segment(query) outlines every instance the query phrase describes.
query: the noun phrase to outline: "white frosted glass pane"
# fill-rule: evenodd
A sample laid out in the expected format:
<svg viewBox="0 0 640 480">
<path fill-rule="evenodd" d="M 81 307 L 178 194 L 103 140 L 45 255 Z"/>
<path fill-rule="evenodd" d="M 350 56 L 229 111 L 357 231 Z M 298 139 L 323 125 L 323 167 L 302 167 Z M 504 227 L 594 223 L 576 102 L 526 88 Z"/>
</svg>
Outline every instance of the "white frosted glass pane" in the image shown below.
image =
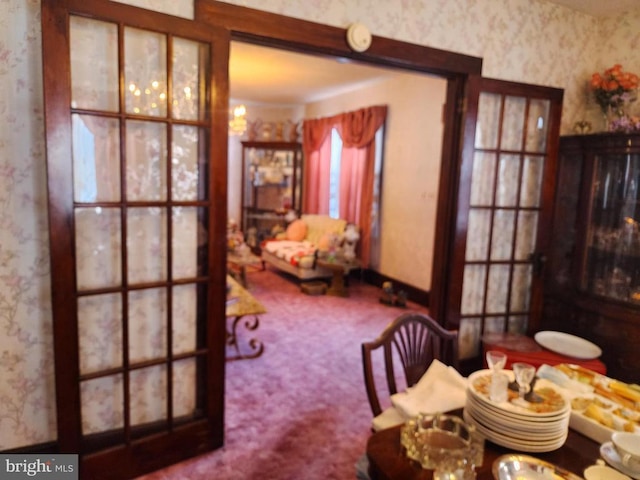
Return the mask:
<svg viewBox="0 0 640 480">
<path fill-rule="evenodd" d="M 163 420 L 167 419 L 167 369 L 165 365 L 161 365 L 135 370 L 130 373 L 130 406 L 131 424 L 135 426 Z"/>
<path fill-rule="evenodd" d="M 520 206 L 525 207 L 538 207 L 540 202 L 542 178 L 544 163 L 544 157 L 528 156 L 524 159 L 523 173 L 520 198 Z"/>
<path fill-rule="evenodd" d="M 527 127 L 527 135 L 526 139 L 525 150 L 529 152 L 545 153 L 546 149 L 546 142 L 548 130 L 548 122 L 550 107 L 550 101 L 543 99 L 530 99 Z"/>
<path fill-rule="evenodd" d="M 493 149 L 497 148 L 497 142 L 500 123 L 500 111 L 502 100 L 500 95 L 481 92 L 479 97 L 478 114 L 478 118 L 476 126 L 475 148 L 489 148 Z"/>
<path fill-rule="evenodd" d="M 489 236 L 491 228 L 491 212 L 488 210 L 472 208 L 469 212 L 469 217 L 467 231 L 466 256 L 466 261 L 481 261 L 488 259 Z"/>
<path fill-rule="evenodd" d="M 99 202 L 106 201 L 116 202 L 120 201 L 120 158 L 119 121 L 115 119 L 85 115 L 85 116 L 74 114 L 72 118 L 72 138 L 74 197 L 75 202 Z"/>
<path fill-rule="evenodd" d="M 122 366 L 122 303 L 120 294 L 106 294 L 78 298 L 78 322 L 80 373 L 83 374 Z"/>
<path fill-rule="evenodd" d="M 172 308 L 172 329 L 173 353 L 177 354 L 189 352 L 193 352 L 196 348 L 197 291 L 195 285 L 183 285 L 181 286 L 175 286 L 172 290 L 173 297 Z"/>
<path fill-rule="evenodd" d="M 121 277 L 121 242 L 120 209 L 95 207 L 96 208 L 76 208 L 75 214 L 76 277 L 79 291 L 107 287 L 120 286 L 122 282 Z"/>
<path fill-rule="evenodd" d="M 166 356 L 167 336 L 167 294 L 165 289 L 144 289 L 129 292 L 129 356 L 131 362 L 138 362 L 160 358 Z"/>
<path fill-rule="evenodd" d="M 153 116 L 166 117 L 167 111 L 166 36 L 159 34 L 132 28 L 125 28 L 124 36 L 125 50 L 125 103 L 127 113 Z"/>
<path fill-rule="evenodd" d="M 480 354 L 481 336 L 481 318 L 465 318 L 460 320 L 459 333 L 459 355 L 461 359 L 472 358 Z"/>
<path fill-rule="evenodd" d="M 498 187 L 496 193 L 496 198 L 495 202 L 496 206 L 511 207 L 517 206 L 517 201 L 518 185 L 520 180 L 519 176 L 520 166 L 520 159 L 519 155 L 502 154 L 499 160 Z"/>
<path fill-rule="evenodd" d="M 529 310 L 530 300 L 531 274 L 531 265 L 514 265 L 511 298 L 511 306 L 510 310 L 516 312 L 525 312 Z"/>
<path fill-rule="evenodd" d="M 70 16 L 70 40 L 71 86 L 72 107 L 77 108 L 107 111 L 118 111 L 118 80 L 117 25 L 82 17 Z"/>
<path fill-rule="evenodd" d="M 494 214 L 494 219 L 491 252 L 491 260 L 495 261 L 506 260 L 510 260 L 512 255 L 513 242 L 513 238 L 515 227 L 515 212 L 508 210 L 496 210 Z"/>
<path fill-rule="evenodd" d="M 514 150 L 518 151 L 522 150 L 526 103 L 526 99 L 522 97 L 507 96 L 505 99 L 504 115 L 502 123 L 505 127 L 502 131 L 501 150 Z"/>
<path fill-rule="evenodd" d="M 519 214 L 515 258 L 517 260 L 528 260 L 531 254 L 535 252 L 538 220 L 538 212 L 530 211 L 521 211 Z"/>
<path fill-rule="evenodd" d="M 174 207 L 172 220 L 173 228 L 172 255 L 173 265 L 173 278 L 175 279 L 196 277 L 198 270 L 198 226 L 197 209 L 189 207 Z"/>
<path fill-rule="evenodd" d="M 86 435 L 118 429 L 122 428 L 124 424 L 123 403 L 123 383 L 121 375 L 108 376 L 110 377 L 99 378 L 82 382 L 80 386 L 82 427 L 82 433 Z"/>
<path fill-rule="evenodd" d="M 172 138 L 172 163 L 171 167 L 172 177 L 172 199 L 185 201 L 198 200 L 199 172 L 198 160 L 199 144 L 199 132 L 198 128 L 189 126 L 174 126 Z"/>
<path fill-rule="evenodd" d="M 180 119 L 197 120 L 201 118 L 200 109 L 201 102 L 200 97 L 201 88 L 200 84 L 201 80 L 205 81 L 207 72 L 201 72 L 200 58 L 208 58 L 208 46 L 192 41 L 174 37 L 173 46 L 173 54 L 172 117 Z"/>
<path fill-rule="evenodd" d="M 486 267 L 482 265 L 465 265 L 464 269 L 463 284 L 461 307 L 461 314 L 465 315 L 474 314 L 481 314 L 483 310 L 484 291 Z"/>
<path fill-rule="evenodd" d="M 166 174 L 167 144 L 167 133 L 165 125 L 161 123 L 134 121 L 127 121 L 126 146 L 127 201 L 142 201 L 165 200 L 167 195 Z"/>
<path fill-rule="evenodd" d="M 173 414 L 174 418 L 184 416 L 190 416 L 195 414 L 196 408 L 196 361 L 192 358 L 174 362 L 173 367 Z"/>
<path fill-rule="evenodd" d="M 493 204 L 493 200 L 496 156 L 492 153 L 482 152 L 475 152 L 474 157 L 470 202 L 471 206 L 489 206 Z"/>
<path fill-rule="evenodd" d="M 486 310 L 487 313 L 501 313 L 506 311 L 507 301 L 507 297 L 509 282 L 509 266 L 505 265 L 491 265 L 489 268 L 489 278 L 487 295 Z"/>
<path fill-rule="evenodd" d="M 152 207 L 148 208 L 129 208 L 127 218 L 127 243 L 128 279 L 130 284 L 167 280 L 167 233 L 166 210 L 159 208 Z"/>
<path fill-rule="evenodd" d="M 500 316 L 498 317 L 486 317 L 484 325 L 484 333 L 501 333 L 505 331 L 505 326 L 506 322 L 505 317 Z"/>
</svg>

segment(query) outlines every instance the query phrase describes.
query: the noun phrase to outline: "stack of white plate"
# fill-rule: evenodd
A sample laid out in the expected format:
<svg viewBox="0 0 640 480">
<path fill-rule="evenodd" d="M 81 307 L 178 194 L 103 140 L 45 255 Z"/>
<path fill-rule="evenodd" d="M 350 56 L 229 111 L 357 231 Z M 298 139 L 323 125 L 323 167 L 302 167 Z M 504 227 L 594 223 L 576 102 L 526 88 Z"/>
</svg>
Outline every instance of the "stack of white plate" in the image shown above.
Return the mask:
<svg viewBox="0 0 640 480">
<path fill-rule="evenodd" d="M 467 397 L 464 413 L 465 421 L 474 424 L 479 432 L 488 440 L 502 446 L 524 452 L 546 452 L 558 449 L 563 445 L 567 437 L 571 410 L 570 401 L 563 396 L 553 383 L 543 379 L 538 379 L 534 389 L 550 388 L 563 397 L 562 405 L 558 405 L 549 411 L 539 412 L 513 403 L 509 401 L 499 403 L 491 401 L 486 393 L 477 390 L 474 386 L 474 382 L 482 377 L 491 375 L 491 370 L 481 370 L 470 375 L 468 380 Z M 506 374 L 513 380 L 513 372 L 505 369 Z"/>
</svg>

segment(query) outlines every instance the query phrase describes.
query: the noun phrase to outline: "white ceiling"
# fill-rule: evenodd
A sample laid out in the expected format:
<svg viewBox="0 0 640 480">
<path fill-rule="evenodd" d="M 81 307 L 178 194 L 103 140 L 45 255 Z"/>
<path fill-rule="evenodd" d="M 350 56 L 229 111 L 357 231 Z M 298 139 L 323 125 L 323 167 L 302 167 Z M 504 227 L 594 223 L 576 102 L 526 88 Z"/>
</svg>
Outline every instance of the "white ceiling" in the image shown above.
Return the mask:
<svg viewBox="0 0 640 480">
<path fill-rule="evenodd" d="M 364 84 L 390 75 L 394 72 L 382 68 L 333 58 L 297 53 L 279 49 L 265 47 L 234 41 L 231 46 L 229 71 L 230 79 L 230 97 L 249 103 L 269 103 L 283 105 L 297 105 L 318 100 L 323 97 L 354 89 Z"/>
<path fill-rule="evenodd" d="M 347 60 L 296 53 L 280 49 L 268 48 L 235 41 L 231 45 L 230 62 L 230 94 L 232 99 L 242 101 L 249 104 L 253 103 L 281 105 L 299 105 L 357 88 L 363 84 L 379 80 L 390 75 L 409 74 L 405 71 L 384 69 L 380 67 L 355 63 Z M 634 10 L 640 9 L 640 0 L 543 0 L 562 5 L 575 10 L 599 17 L 611 16 Z"/>
</svg>

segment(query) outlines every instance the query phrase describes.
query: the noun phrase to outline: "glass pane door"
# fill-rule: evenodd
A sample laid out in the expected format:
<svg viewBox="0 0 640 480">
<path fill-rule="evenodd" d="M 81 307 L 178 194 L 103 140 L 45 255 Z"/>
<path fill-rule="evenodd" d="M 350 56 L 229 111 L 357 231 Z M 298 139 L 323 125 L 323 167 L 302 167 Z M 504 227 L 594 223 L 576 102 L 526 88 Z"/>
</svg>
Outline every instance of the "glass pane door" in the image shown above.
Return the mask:
<svg viewBox="0 0 640 480">
<path fill-rule="evenodd" d="M 123 5 L 104 8 L 104 2 L 66 2 L 64 6 L 44 0 L 44 15 L 68 16 L 68 31 L 61 37 L 70 47 L 45 52 L 45 64 L 68 65 L 69 77 L 46 78 L 46 90 L 52 262 L 53 295 L 68 300 L 54 305 L 56 376 L 58 399 L 59 440 L 63 450 L 81 453 L 81 469 L 88 478 L 129 478 L 221 445 L 224 354 L 224 252 L 216 253 L 212 247 L 215 231 L 224 232 L 226 191 L 215 186 L 214 171 L 226 180 L 226 167 L 213 168 L 212 159 L 226 166 L 226 151 L 217 156 L 210 153 L 214 137 L 212 96 L 214 49 L 228 49 L 228 42 L 215 46 L 213 30 L 183 19 L 168 21 L 168 17 Z M 58 135 L 66 118 L 69 123 L 68 135 Z M 60 33 L 46 28 L 42 29 L 46 39 Z M 129 18 L 137 18 L 136 27 L 126 25 Z M 116 470 L 104 470 L 105 464 L 119 465 Z M 226 102 L 225 94 L 216 101 Z"/>
<path fill-rule="evenodd" d="M 515 89 L 501 89 L 501 84 L 514 85 L 507 82 L 490 81 L 491 88 L 480 87 L 473 143 L 465 149 L 464 167 L 468 173 L 461 176 L 463 182 L 469 182 L 461 190 L 459 221 L 456 234 L 464 248 L 454 252 L 461 277 L 459 311 L 455 313 L 460 334 L 460 359 L 477 358 L 481 353 L 481 339 L 483 334 L 497 332 L 526 332 L 530 326 L 530 320 L 537 307 L 534 303 L 534 284 L 543 260 L 543 250 L 540 244 L 541 228 L 549 218 L 550 204 L 544 202 L 545 190 L 554 185 L 547 180 L 554 172 L 550 162 L 551 114 L 555 99 L 527 93 L 523 85 Z"/>
<path fill-rule="evenodd" d="M 198 152 L 202 150 L 203 106 L 199 95 L 208 71 L 208 45 L 204 43 L 71 15 L 71 91 L 74 210 L 82 431 L 86 441 L 93 434 L 111 432 L 115 443 L 137 436 L 136 426 L 168 426 L 178 418 L 198 416 L 196 370 L 203 354 L 197 347 L 205 342 L 197 336 L 199 255 L 198 231 L 207 231 L 206 212 L 196 201 L 206 201 L 205 164 L 198 161 Z M 117 51 L 119 37 L 124 45 L 122 56 Z M 124 80 L 124 89 L 118 89 L 120 73 Z M 96 71 L 105 72 L 95 83 Z M 180 388 L 175 388 L 175 379 L 179 379 Z M 118 113 L 122 103 L 125 112 Z"/>
</svg>

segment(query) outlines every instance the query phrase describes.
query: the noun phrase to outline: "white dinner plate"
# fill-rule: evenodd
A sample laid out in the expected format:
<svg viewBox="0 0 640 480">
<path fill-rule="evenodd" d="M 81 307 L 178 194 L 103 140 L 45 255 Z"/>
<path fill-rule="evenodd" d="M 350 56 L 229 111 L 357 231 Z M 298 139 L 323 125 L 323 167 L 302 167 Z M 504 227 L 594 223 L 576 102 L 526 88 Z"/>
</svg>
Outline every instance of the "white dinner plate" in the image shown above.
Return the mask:
<svg viewBox="0 0 640 480">
<path fill-rule="evenodd" d="M 552 331 L 543 331 L 535 333 L 534 337 L 535 341 L 540 345 L 556 353 L 575 358 L 585 360 L 598 358 L 602 354 L 602 350 L 596 345 L 583 338 L 562 332 Z"/>
<path fill-rule="evenodd" d="M 503 402 L 499 403 L 491 401 L 487 394 L 476 391 L 475 384 L 476 380 L 481 377 L 490 376 L 492 371 L 485 369 L 471 373 L 468 378 L 468 386 L 467 390 L 481 403 L 485 404 L 490 408 L 498 410 L 500 414 L 509 417 L 528 420 L 532 418 L 541 419 L 546 419 L 550 421 L 554 421 L 559 417 L 564 417 L 570 415 L 571 407 L 569 400 L 559 390 L 557 385 L 552 382 L 542 378 L 537 381 L 535 387 L 536 389 L 544 387 L 550 388 L 564 398 L 564 405 L 556 410 L 549 412 L 536 412 L 509 402 Z M 514 377 L 512 370 L 502 370 L 508 377 L 511 382 Z"/>
<path fill-rule="evenodd" d="M 491 418 L 494 422 L 498 422 L 509 427 L 510 429 L 519 430 L 530 432 L 537 432 L 543 434 L 553 432 L 560 428 L 561 424 L 568 424 L 570 419 L 571 412 L 570 411 L 562 416 L 555 417 L 552 419 L 545 418 L 541 419 L 529 417 L 525 418 L 518 418 L 504 414 L 504 411 L 494 409 L 480 402 L 471 395 L 467 396 L 466 406 L 475 413 Z"/>
<path fill-rule="evenodd" d="M 536 453 L 548 452 L 559 449 L 565 442 L 568 434 L 568 429 L 563 435 L 544 441 L 535 441 L 531 439 L 521 438 L 517 439 L 493 430 L 474 417 L 468 410 L 463 410 L 463 417 L 466 422 L 475 425 L 477 431 L 489 441 L 510 449 L 515 449 L 523 452 Z"/>
<path fill-rule="evenodd" d="M 632 480 L 628 476 L 611 467 L 603 465 L 592 465 L 584 470 L 584 474 L 583 475 L 586 480 Z"/>
<path fill-rule="evenodd" d="M 526 437 L 533 440 L 549 440 L 554 437 L 559 437 L 567 431 L 569 423 L 569 417 L 553 423 L 545 422 L 544 428 L 540 428 L 539 422 L 530 421 L 528 424 L 517 424 L 508 418 L 489 414 L 480 407 L 469 400 L 465 406 L 469 411 L 472 416 L 489 428 L 503 433 L 507 435 L 521 438 Z"/>
<path fill-rule="evenodd" d="M 640 472 L 636 472 L 631 470 L 623 464 L 613 444 L 609 441 L 602 444 L 600 448 L 600 453 L 606 462 L 616 469 L 624 474 L 629 476 L 637 480 L 640 480 Z"/>
</svg>

